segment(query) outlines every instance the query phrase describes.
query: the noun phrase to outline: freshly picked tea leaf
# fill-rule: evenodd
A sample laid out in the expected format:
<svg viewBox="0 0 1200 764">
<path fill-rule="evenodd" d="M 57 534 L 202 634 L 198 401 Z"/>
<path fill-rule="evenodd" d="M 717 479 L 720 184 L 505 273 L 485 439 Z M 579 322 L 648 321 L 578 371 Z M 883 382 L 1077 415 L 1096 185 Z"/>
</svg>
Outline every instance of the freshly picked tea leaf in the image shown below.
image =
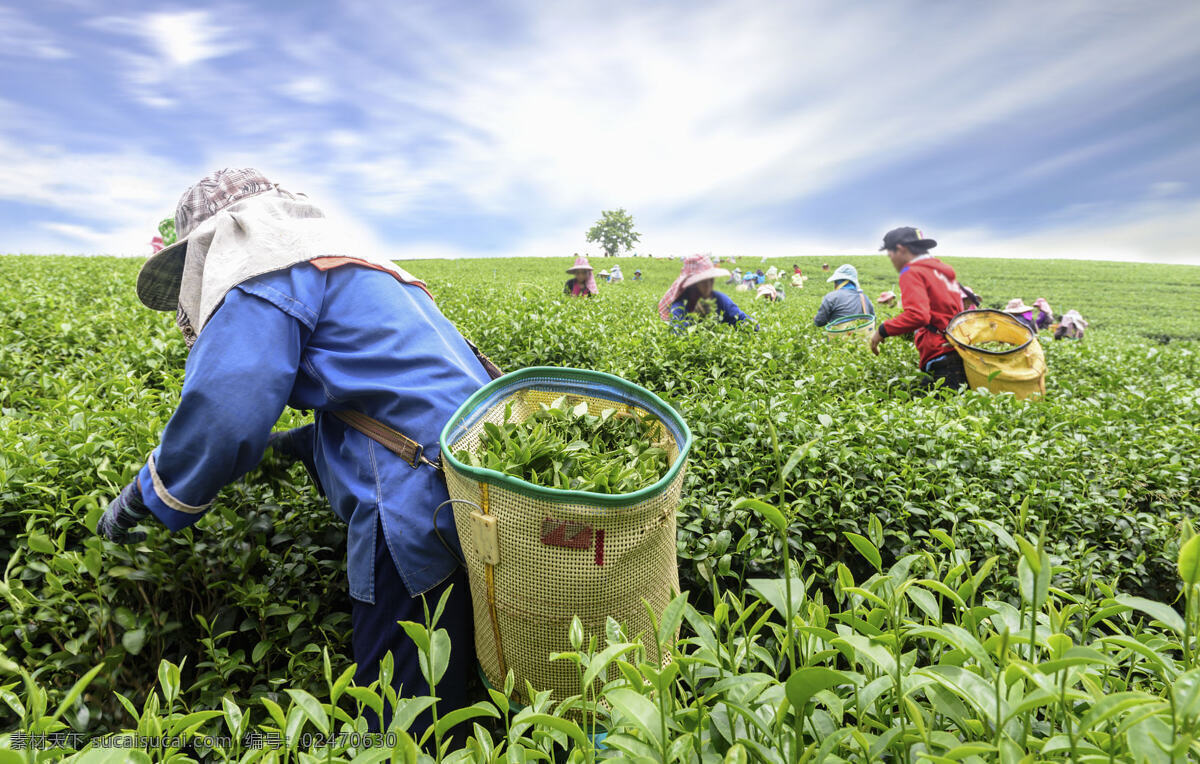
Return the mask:
<svg viewBox="0 0 1200 764">
<path fill-rule="evenodd" d="M 598 416 L 589 414 L 586 401 L 571 405 L 563 395 L 550 405 L 542 404 L 538 410 L 522 422 L 511 422 L 511 410 L 507 408 L 504 424 L 485 423 L 476 450 L 461 449 L 454 454 L 458 460 L 471 466 L 495 470 L 545 487 L 613 494 L 630 493 L 652 485 L 665 474 L 669 466 L 669 454 L 656 441 L 662 424 L 652 414 L 641 417 L 606 408 Z"/>
</svg>

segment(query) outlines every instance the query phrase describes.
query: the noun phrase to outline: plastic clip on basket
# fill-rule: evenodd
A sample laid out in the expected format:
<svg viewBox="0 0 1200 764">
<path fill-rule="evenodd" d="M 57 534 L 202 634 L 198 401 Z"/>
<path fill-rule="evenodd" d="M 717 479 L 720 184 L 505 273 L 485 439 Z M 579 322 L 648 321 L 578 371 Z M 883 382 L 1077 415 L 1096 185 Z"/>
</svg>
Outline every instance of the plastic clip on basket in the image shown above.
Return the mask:
<svg viewBox="0 0 1200 764">
<path fill-rule="evenodd" d="M 629 640 L 641 640 L 650 659 L 669 660 L 667 655 L 657 655 L 653 626 L 643 601 L 648 602 L 657 619 L 679 590 L 676 550 L 676 512 L 680 499 L 691 433 L 679 414 L 651 392 L 609 374 L 568 368 L 534 367 L 503 375 L 479 390 L 459 408 L 443 429 L 439 443 L 448 486 L 461 545 L 467 564 L 474 609 L 476 650 L 484 675 L 493 686 L 503 686 L 508 670 L 514 671 L 518 699 L 524 703 L 526 680 L 537 690 L 551 690 L 558 701 L 581 692 L 574 663 L 548 660 L 551 653 L 571 651 L 568 628 L 577 614 L 583 625 L 585 646 L 593 636 L 604 645 L 606 620 L 610 616 L 623 626 Z M 573 407 L 583 401 L 594 416 L 611 407 L 640 416 L 651 414 L 660 421 L 659 443 L 669 454 L 669 471 L 655 483 L 634 493 L 613 495 L 542 487 L 496 471 L 465 465 L 454 457 L 456 450 L 477 448 L 484 422 L 504 423 L 506 407 L 511 407 L 511 421 L 521 421 L 563 395 Z"/>
<path fill-rule="evenodd" d="M 831 322 L 825 325 L 824 330 L 826 337 L 831 340 L 858 337 L 862 338 L 869 337 L 874 330 L 875 319 L 874 315 L 864 313 L 844 317 Z"/>
<path fill-rule="evenodd" d="M 1013 392 L 1018 399 L 1044 394 L 1046 365 L 1043 351 L 1033 330 L 1012 315 L 993 309 L 963 311 L 954 317 L 947 326 L 946 335 L 962 358 L 968 382 L 972 388 L 985 388 L 992 392 Z M 987 342 L 1001 342 L 1013 346 L 1006 350 L 992 350 L 978 346 Z"/>
</svg>

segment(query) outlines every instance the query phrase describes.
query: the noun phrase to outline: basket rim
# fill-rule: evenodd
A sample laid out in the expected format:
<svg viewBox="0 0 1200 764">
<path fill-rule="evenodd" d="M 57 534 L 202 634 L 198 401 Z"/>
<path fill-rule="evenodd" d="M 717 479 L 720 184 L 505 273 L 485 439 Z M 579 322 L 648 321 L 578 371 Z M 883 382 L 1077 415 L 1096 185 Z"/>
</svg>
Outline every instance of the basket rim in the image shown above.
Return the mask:
<svg viewBox="0 0 1200 764">
<path fill-rule="evenodd" d="M 995 356 L 1009 355 L 1024 349 L 1036 339 L 1036 333 L 1026 325 L 1012 315 L 1003 311 L 989 308 L 981 308 L 962 311 L 950 319 L 945 330 L 945 336 L 949 342 L 957 348 L 965 348 L 975 352 Z M 952 332 L 955 327 L 969 316 L 984 313 L 991 313 L 1003 317 L 1008 321 L 1027 331 L 1028 338 L 1025 342 L 1009 350 L 997 351 L 978 347 L 957 339 Z"/>
<path fill-rule="evenodd" d="M 676 410 L 652 392 L 617 376 L 592 370 L 564 367 L 536 366 L 511 372 L 493 380 L 479 389 L 461 404 L 443 427 L 439 440 L 441 458 L 448 463 L 448 467 L 482 482 L 512 490 L 529 497 L 561 503 L 582 504 L 607 507 L 632 505 L 652 498 L 666 490 L 682 470 L 693 442 L 691 430 Z M 498 391 L 529 378 L 552 376 L 571 381 L 600 383 L 618 388 L 653 405 L 667 416 L 683 436 L 678 455 L 666 473 L 656 483 L 631 493 L 615 494 L 559 489 L 536 485 L 516 477 L 488 469 L 469 466 L 456 459 L 448 441 L 450 433 L 486 399 Z"/>
<path fill-rule="evenodd" d="M 830 322 L 824 326 L 824 331 L 831 333 L 838 333 L 857 330 L 864 327 L 845 328 L 847 327 L 836 328 L 840 325 L 848 323 L 856 320 L 869 319 L 869 323 L 874 324 L 876 317 L 872 314 L 861 313 L 843 317 Z"/>
</svg>

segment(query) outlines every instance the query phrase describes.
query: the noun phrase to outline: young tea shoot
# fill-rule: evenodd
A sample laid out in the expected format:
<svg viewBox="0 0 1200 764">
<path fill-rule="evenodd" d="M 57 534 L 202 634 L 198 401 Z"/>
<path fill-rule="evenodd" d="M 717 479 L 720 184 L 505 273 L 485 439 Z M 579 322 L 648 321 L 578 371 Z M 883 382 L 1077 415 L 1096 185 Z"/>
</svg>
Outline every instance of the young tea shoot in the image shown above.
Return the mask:
<svg viewBox="0 0 1200 764">
<path fill-rule="evenodd" d="M 564 395 L 548 405 L 544 403 L 524 421 L 512 421 L 511 405 L 506 407 L 504 423 L 485 422 L 476 450 L 460 449 L 455 455 L 458 460 L 473 467 L 490 469 L 545 487 L 610 494 L 631 493 L 655 484 L 669 468 L 668 453 L 657 443 L 663 426 L 651 413 L 641 416 L 611 408 L 602 409 L 598 415 L 591 414 L 585 401 L 571 406 Z"/>
</svg>

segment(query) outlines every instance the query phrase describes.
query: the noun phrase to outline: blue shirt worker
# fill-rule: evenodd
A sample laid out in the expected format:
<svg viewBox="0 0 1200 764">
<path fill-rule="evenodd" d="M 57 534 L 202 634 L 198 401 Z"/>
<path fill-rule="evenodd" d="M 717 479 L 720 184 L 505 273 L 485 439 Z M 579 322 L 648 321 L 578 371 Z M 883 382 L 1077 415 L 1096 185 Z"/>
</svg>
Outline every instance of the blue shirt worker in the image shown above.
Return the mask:
<svg viewBox="0 0 1200 764">
<path fill-rule="evenodd" d="M 719 313 L 721 321 L 727 324 L 736 325 L 744 321 L 753 321 L 726 295 L 713 289 L 715 278 L 731 275 L 728 270 L 715 267 L 708 256 L 696 254 L 687 256 L 683 260 L 680 275 L 659 301 L 659 316 L 676 330 L 690 325 L 689 315 L 706 315 L 712 309 Z"/>
<path fill-rule="evenodd" d="M 177 531 L 195 524 L 210 509 L 220 489 L 257 466 L 268 446 L 285 459 L 302 460 L 337 516 L 348 525 L 347 560 L 357 684 L 364 686 L 378 678 L 379 662 L 390 651 L 394 662 L 393 685 L 407 696 L 429 694 L 416 647 L 396 621 L 424 621 L 422 594 L 434 607 L 447 588 L 453 586 L 439 626 L 448 630 L 453 648 L 449 668 L 435 689 L 442 714 L 460 705 L 475 667 L 471 599 L 451 510 L 434 511 L 449 495 L 437 466 L 439 433 L 459 404 L 490 379 L 484 361 L 441 313 L 421 281 L 374 253 L 353 253 L 340 246 L 321 211 L 302 194 L 291 194 L 252 169 L 224 170 L 209 175 L 184 193 L 176 210 L 177 243 L 150 257 L 137 277 L 138 298 L 150 308 L 173 311 L 189 348 L 180 403 L 136 479 L 124 488 L 98 522 L 97 532 L 117 543 L 140 543 L 147 534 L 131 530 L 140 522 Z M 349 422 L 365 414 L 414 440 L 414 450 L 396 452 Z M 285 407 L 315 411 L 315 423 L 282 433 L 271 433 Z"/>
<path fill-rule="evenodd" d="M 826 280 L 835 284 L 835 289 L 825 295 L 814 318 L 814 324 L 818 327 L 823 327 L 833 322 L 856 315 L 875 315 L 875 307 L 860 287 L 856 268 L 849 264 L 843 264 Z"/>
</svg>

